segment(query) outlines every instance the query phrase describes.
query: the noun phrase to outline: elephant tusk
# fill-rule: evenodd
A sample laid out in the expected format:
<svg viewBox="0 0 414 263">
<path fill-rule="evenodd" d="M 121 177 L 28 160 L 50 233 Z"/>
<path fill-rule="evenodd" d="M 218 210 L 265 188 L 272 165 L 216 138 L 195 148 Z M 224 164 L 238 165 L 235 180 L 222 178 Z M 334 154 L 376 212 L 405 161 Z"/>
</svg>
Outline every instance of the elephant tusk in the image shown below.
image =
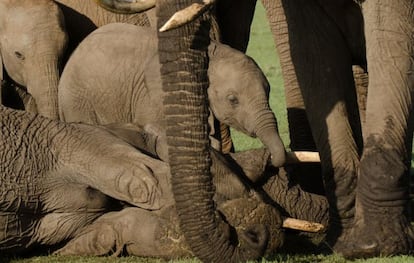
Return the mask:
<svg viewBox="0 0 414 263">
<path fill-rule="evenodd" d="M 307 232 L 311 232 L 315 233 L 323 231 L 325 228 L 325 226 L 319 223 L 311 222 L 309 221 L 292 218 L 284 218 L 283 222 L 282 227 L 285 228 L 303 231 Z"/>
<path fill-rule="evenodd" d="M 286 157 L 286 163 L 288 164 L 292 164 L 304 162 L 320 162 L 320 157 L 318 152 L 300 151 L 295 151 L 293 152 L 287 152 Z"/>
<path fill-rule="evenodd" d="M 195 3 L 173 14 L 169 20 L 159 29 L 160 32 L 164 32 L 181 26 L 194 20 L 201 15 L 215 3 L 215 0 L 203 0 L 203 4 L 197 3 Z"/>
<path fill-rule="evenodd" d="M 156 0 L 95 0 L 98 4 L 99 5 L 105 9 L 109 10 L 109 11 L 117 13 L 130 14 L 142 12 L 154 7 L 155 5 Z"/>
</svg>

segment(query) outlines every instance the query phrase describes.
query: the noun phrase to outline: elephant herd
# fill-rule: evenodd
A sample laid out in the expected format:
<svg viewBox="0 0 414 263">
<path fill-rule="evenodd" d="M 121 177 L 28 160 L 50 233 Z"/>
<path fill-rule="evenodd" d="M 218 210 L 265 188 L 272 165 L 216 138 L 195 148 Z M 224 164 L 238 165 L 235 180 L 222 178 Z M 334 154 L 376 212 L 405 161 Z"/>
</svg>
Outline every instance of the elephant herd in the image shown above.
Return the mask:
<svg viewBox="0 0 414 263">
<path fill-rule="evenodd" d="M 305 190 L 294 180 L 311 172 L 301 164 L 293 164 L 278 134 L 277 122 L 268 104 L 270 86 L 258 65 L 244 53 L 248 43 L 256 1 L 216 0 L 137 0 L 0 0 L 0 76 L 1 84 L 0 161 L 0 253 L 26 253 L 41 247 L 62 255 L 116 255 L 125 254 L 169 258 L 195 256 L 206 262 L 237 262 L 257 259 L 275 252 L 284 246 L 290 222 L 300 222 L 318 228 L 321 233 L 293 236 L 304 239 L 321 236 L 333 251 L 349 258 L 412 253 L 414 241 L 409 212 L 409 177 L 414 124 L 413 113 L 414 81 L 414 2 L 385 0 L 262 0 L 279 55 L 284 81 L 292 151 L 318 151 L 321 166 L 316 172 L 324 184 L 323 196 Z M 233 153 L 228 127 L 232 127 L 261 140 L 266 148 Z M 362 101 L 357 88 L 362 79 L 358 75 L 368 79 L 368 93 Z"/>
</svg>

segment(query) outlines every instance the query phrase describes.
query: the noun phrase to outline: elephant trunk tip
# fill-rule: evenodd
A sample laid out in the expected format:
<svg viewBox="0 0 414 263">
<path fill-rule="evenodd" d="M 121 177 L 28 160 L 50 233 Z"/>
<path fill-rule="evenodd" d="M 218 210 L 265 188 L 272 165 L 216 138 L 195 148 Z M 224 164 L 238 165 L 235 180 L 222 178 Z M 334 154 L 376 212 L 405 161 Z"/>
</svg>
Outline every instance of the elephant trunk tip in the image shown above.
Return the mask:
<svg viewBox="0 0 414 263">
<path fill-rule="evenodd" d="M 274 154 L 272 152 L 271 157 L 271 164 L 276 167 L 281 167 L 285 165 L 286 163 L 286 152 L 284 148 L 282 148 L 280 153 Z"/>
</svg>

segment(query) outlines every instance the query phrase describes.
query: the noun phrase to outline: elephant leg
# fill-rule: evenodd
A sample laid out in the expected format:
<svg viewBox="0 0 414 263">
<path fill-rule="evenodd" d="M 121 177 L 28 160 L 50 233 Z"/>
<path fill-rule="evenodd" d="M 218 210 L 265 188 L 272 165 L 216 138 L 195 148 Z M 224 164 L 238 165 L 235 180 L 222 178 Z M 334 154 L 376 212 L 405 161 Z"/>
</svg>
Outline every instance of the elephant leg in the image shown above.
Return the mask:
<svg viewBox="0 0 414 263">
<path fill-rule="evenodd" d="M 285 69 L 284 78 L 287 74 L 294 82 L 287 82 L 298 86 L 305 105 L 307 115 L 316 147 L 320 154 L 324 184 L 329 203 L 330 215 L 330 224 L 328 232 L 329 241 L 334 243 L 345 229 L 350 227 L 354 216 L 355 191 L 360 152 L 362 147 L 362 134 L 361 130 L 352 71 L 352 56 L 339 28 L 316 1 L 283 1 L 263 1 L 268 12 L 268 17 L 273 18 L 270 22 L 276 37 L 277 47 L 286 64 L 281 64 Z M 276 10 L 275 14 L 270 12 Z"/>
<path fill-rule="evenodd" d="M 63 213 L 56 212 L 47 214 L 40 219 L 36 227 L 36 231 L 32 239 L 33 244 L 50 245 L 55 245 L 67 240 L 77 235 L 84 227 L 89 225 L 104 212 L 96 213 L 90 211 L 88 212 L 61 212 Z"/>
<path fill-rule="evenodd" d="M 227 0 L 220 0 L 222 1 L 217 1 L 216 8 L 217 23 L 218 23 L 221 33 L 221 42 L 243 52 L 246 52 L 247 46 L 249 41 L 250 33 L 250 28 L 253 18 L 256 4 L 256 0 L 243 1 Z"/>
<path fill-rule="evenodd" d="M 74 212 L 50 213 L 45 215 L 37 214 L 38 215 L 24 213 L 0 212 L 0 222 L 2 227 L 0 229 L 0 251 L 3 253 L 17 253 L 21 254 L 30 252 L 31 248 L 37 245 L 52 246 L 56 245 L 75 236 L 83 227 L 92 223 L 101 213 L 86 213 Z"/>
<path fill-rule="evenodd" d="M 179 230 L 178 223 L 178 219 L 173 208 L 164 209 L 162 213 L 143 209 L 135 207 L 130 207 L 117 212 L 110 212 L 100 217 L 69 242 L 62 248 L 54 253 L 61 255 L 93 255 L 97 256 L 108 255 L 118 255 L 124 252 L 130 255 L 170 258 L 189 256 L 193 255 L 185 242 L 182 234 Z"/>
<path fill-rule="evenodd" d="M 167 259 L 192 256 L 193 254 L 180 229 L 175 207 L 170 207 L 157 211 L 151 211 L 135 207 L 129 207 L 117 212 L 106 213 L 84 229 L 79 234 L 55 253 L 61 255 L 118 255 L 124 252 L 130 255 L 156 257 L 161 257 Z M 224 202 L 218 205 L 223 217 L 239 231 L 246 242 L 257 239 L 256 242 L 266 240 L 267 245 L 264 249 L 269 253 L 274 252 L 283 242 L 284 234 L 282 230 L 282 218 L 276 209 L 264 203 L 258 203 L 257 199 L 241 198 Z M 229 232 L 222 233 L 228 237 Z"/>
<path fill-rule="evenodd" d="M 413 124 L 408 122 L 413 121 L 414 73 L 414 51 L 413 47 L 414 39 L 414 2 L 406 0 L 396 2 L 389 0 L 374 0 L 363 2 L 366 33 L 368 69 L 370 76 L 368 88 L 366 119 L 364 130 L 364 151 L 361 159 L 356 196 L 356 214 L 354 226 L 345 243 L 338 247 L 338 251 L 349 257 L 361 257 L 381 255 L 392 255 L 402 253 L 409 253 L 413 248 L 413 231 L 409 221 L 408 210 L 409 189 L 408 185 L 413 128 Z"/>
</svg>

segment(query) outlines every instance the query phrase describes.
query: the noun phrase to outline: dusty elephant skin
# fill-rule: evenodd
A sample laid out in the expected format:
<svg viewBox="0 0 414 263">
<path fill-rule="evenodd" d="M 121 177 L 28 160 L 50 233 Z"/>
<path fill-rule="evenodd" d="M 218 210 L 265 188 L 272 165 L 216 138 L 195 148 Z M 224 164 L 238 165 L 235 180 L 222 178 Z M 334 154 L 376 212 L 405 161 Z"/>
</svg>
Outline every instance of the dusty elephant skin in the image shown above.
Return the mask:
<svg viewBox="0 0 414 263">
<path fill-rule="evenodd" d="M 252 189 L 262 186 L 255 186 L 242 179 L 246 174 L 267 174 L 259 177 L 268 177 L 270 181 L 262 182 L 265 191 L 272 189 L 268 194 L 273 202 L 281 202 L 276 207 L 283 207 L 285 217 L 292 215 L 315 222 L 327 223 L 327 203 L 325 198 L 315 196 L 304 192 L 299 188 L 289 186 L 279 180 L 288 181 L 285 174 L 281 172 L 280 177 L 274 169 L 267 170 L 269 155 L 264 149 L 255 150 L 232 154 L 226 158 L 216 151 L 212 151 L 213 162 L 212 171 L 214 184 L 217 189 L 214 199 L 218 206 L 218 212 L 235 230 L 240 233 L 241 241 L 233 240 L 233 242 L 240 242 L 239 246 L 255 248 L 261 251 L 266 255 L 274 253 L 284 242 L 284 234 L 281 230 L 281 218 L 277 209 L 273 206 L 262 201 L 260 194 Z M 117 255 L 122 254 L 157 257 L 168 259 L 193 255 L 182 233 L 179 229 L 178 218 L 174 207 L 167 207 L 160 210 L 150 211 L 135 207 L 130 207 L 118 212 L 107 213 L 86 227 L 63 247 L 55 253 L 62 255 Z M 231 237 L 229 230 L 223 225 L 226 236 Z M 275 180 L 269 178 L 280 178 Z"/>
<path fill-rule="evenodd" d="M 279 42 L 279 48 L 291 49 L 288 55 L 281 59 L 282 65 L 295 65 L 294 70 L 286 71 L 284 76 L 294 76 L 303 98 L 316 146 L 321 156 L 327 195 L 330 202 L 331 225 L 328 239 L 336 251 L 350 257 L 368 257 L 378 255 L 390 255 L 410 252 L 413 247 L 413 237 L 407 214 L 409 157 L 411 153 L 412 115 L 412 95 L 402 96 L 397 94 L 413 94 L 413 81 L 411 74 L 413 63 L 409 62 L 414 50 L 411 47 L 414 26 L 413 14 L 402 10 L 412 10 L 413 5 L 412 1 L 395 2 L 378 0 L 362 2 L 362 10 L 357 8 L 360 17 L 365 18 L 356 25 L 365 28 L 366 56 L 358 60 L 367 61 L 369 75 L 368 94 L 364 125 L 361 129 L 352 74 L 352 65 L 355 61 L 355 53 L 350 52 L 349 45 L 337 45 L 343 41 L 343 36 L 335 24 L 330 24 L 329 19 L 320 8 L 306 1 L 291 2 L 281 1 L 283 9 L 278 9 L 287 19 L 277 24 L 287 28 L 288 32 L 277 34 L 282 38 L 288 36 L 289 42 Z M 352 1 L 344 1 L 333 8 L 345 8 L 355 5 Z M 318 33 L 320 37 L 314 38 L 306 34 L 310 30 Z M 331 98 L 320 103 L 319 96 Z M 330 67 L 329 75 L 323 70 Z M 310 45 L 299 45 L 304 42 L 314 44 Z M 396 38 L 392 32 L 398 32 Z M 352 91 L 351 95 L 343 91 Z M 275 26 L 274 32 L 279 32 Z"/>
<path fill-rule="evenodd" d="M 144 13 L 128 15 L 115 14 L 105 10 L 97 5 L 94 1 L 72 0 L 60 0 L 56 1 L 48 0 L 33 1 L 29 0 L 20 1 L 14 0 L 2 0 L 0 6 L 0 81 L 4 81 L 2 89 L 2 103 L 7 106 L 39 113 L 47 117 L 58 119 L 57 88 L 60 73 L 68 57 L 81 40 L 98 27 L 113 22 L 122 22 L 145 26 L 155 25 L 155 15 L 153 10 Z"/>
<path fill-rule="evenodd" d="M 1 159 L 6 161 L 0 166 L 2 195 L 0 201 L 0 219 L 3 223 L 0 233 L 0 251 L 17 253 L 26 252 L 39 245 L 50 246 L 71 241 L 57 253 L 68 254 L 101 255 L 121 252 L 124 247 L 129 254 L 172 258 L 191 254 L 188 244 L 179 228 L 169 181 L 169 169 L 166 163 L 139 152 L 135 148 L 100 128 L 88 125 L 62 123 L 22 111 L 17 111 L 1 107 Z M 234 227 L 229 228 L 224 222 L 219 226 L 227 238 L 234 238 L 234 231 L 238 232 L 240 249 L 253 249 L 265 254 L 274 252 L 283 242 L 282 220 L 277 208 L 265 203 L 241 175 L 251 178 L 248 174 L 264 173 L 269 160 L 269 154 L 264 149 L 232 154 L 226 158 L 216 151 L 212 152 L 213 162 L 212 171 L 217 192 L 215 199 L 219 208 L 218 214 Z M 326 222 L 324 214 L 302 214 L 293 207 L 286 206 L 286 215 L 293 214 L 315 221 Z M 302 203 L 301 198 L 293 197 L 288 203 Z M 283 183 L 278 193 L 290 192 Z M 305 202 L 300 208 L 304 212 L 310 209 Z M 120 206 L 118 199 L 132 207 Z M 240 167 L 234 168 L 234 160 Z M 279 195 L 275 191 L 270 197 Z M 272 173 L 270 177 L 278 176 Z"/>
<path fill-rule="evenodd" d="M 145 127 L 149 124 L 160 125 L 164 128 L 162 106 L 163 95 L 157 51 L 157 41 L 156 34 L 152 29 L 125 24 L 111 24 L 100 28 L 87 37 L 75 51 L 65 67 L 59 85 L 59 107 L 61 119 L 67 122 L 81 122 L 93 124 L 130 123 Z M 210 61 L 208 70 L 210 84 L 208 89 L 209 105 L 213 116 L 222 123 L 239 130 L 248 135 L 259 138 L 272 154 L 272 161 L 275 166 L 282 166 L 285 161 L 285 150 L 277 130 L 277 122 L 268 102 L 269 91 L 270 87 L 263 73 L 253 60 L 244 54 L 225 45 L 214 42 L 210 44 L 208 51 Z"/>
<path fill-rule="evenodd" d="M 116 255 L 123 254 L 170 259 L 193 256 L 191 251 L 182 233 L 179 229 L 178 218 L 173 207 L 154 212 L 134 207 L 130 207 L 117 212 L 106 213 L 81 231 L 82 232 L 55 253 L 62 255 L 93 255 L 97 256 L 104 255 Z M 240 246 L 253 246 L 260 250 L 266 250 L 265 254 L 273 252 L 283 244 L 282 220 L 279 213 L 269 205 L 262 203 L 257 203 L 257 200 L 244 198 L 236 199 L 222 203 L 219 208 L 223 216 L 230 224 L 240 228 L 240 232 L 247 234 Z M 223 227 L 224 235 L 230 236 L 230 233 L 225 233 L 227 228 Z M 252 244 L 253 239 L 257 244 Z"/>
<path fill-rule="evenodd" d="M 15 252 L 27 250 L 38 245 L 52 245 L 71 238 L 84 227 L 108 210 L 116 209 L 118 205 L 109 196 L 146 209 L 158 209 L 163 206 L 168 206 L 173 203 L 172 196 L 168 196 L 170 187 L 166 178 L 156 178 L 155 174 L 162 176 L 168 172 L 167 165 L 138 151 L 120 139 L 101 129 L 85 125 L 69 125 L 24 112 L 11 110 L 1 106 L 0 111 L 1 121 L 0 125 L 1 155 L 1 188 L 0 209 L 1 217 L 0 244 L 1 249 Z M 113 152 L 119 151 L 117 157 L 112 158 Z M 110 144 L 102 143 L 111 140 Z"/>
<path fill-rule="evenodd" d="M 263 1 L 279 53 L 285 82 L 293 148 L 297 149 L 307 145 L 313 139 L 320 154 L 326 193 L 330 203 L 330 228 L 328 240 L 336 251 L 350 257 L 368 257 L 412 252 L 413 236 L 407 213 L 408 189 L 407 182 L 412 144 L 413 88 L 413 39 L 414 23 L 413 14 L 414 2 L 407 0 L 400 1 L 382 0 L 358 1 L 291 1 L 287 0 Z M 197 81 L 190 94 L 196 95 L 197 100 L 188 100 L 173 108 L 191 115 L 195 106 L 199 112 L 194 131 L 201 130 L 206 119 L 202 112 L 206 110 L 207 97 L 202 89 L 207 77 L 206 48 L 208 41 L 208 13 L 202 17 L 180 28 L 159 34 L 159 46 L 164 88 L 167 92 L 167 98 L 187 89 L 185 78 L 175 81 L 184 73 Z M 172 133 L 175 124 L 172 120 L 167 128 L 167 136 L 170 149 L 170 159 L 174 155 L 177 160 L 183 157 L 191 158 L 202 167 L 208 166 L 208 151 L 202 158 L 196 155 L 203 150 L 205 141 L 182 130 L 181 137 L 200 144 L 200 148 L 189 152 L 178 149 L 177 134 Z M 369 72 L 368 92 L 365 125 L 361 127 L 352 72 L 352 64 L 359 64 Z M 203 261 L 239 261 L 239 251 L 228 245 L 218 256 L 212 255 L 207 251 L 218 251 L 214 244 L 227 243 L 218 237 L 211 248 L 203 250 L 197 244 L 192 248 Z M 159 28 L 176 12 L 196 2 L 190 1 L 157 1 Z M 187 171 L 178 161 L 171 163 L 174 178 Z M 182 228 L 184 232 L 191 228 L 191 216 L 182 212 Z M 176 113 L 169 108 L 175 99 L 165 101 L 167 120 Z M 208 169 L 201 169 L 199 178 L 209 177 Z M 174 192 L 177 200 L 183 195 L 177 187 Z M 188 230 L 187 238 L 193 235 L 195 241 L 200 233 L 192 233 Z M 184 66 L 175 68 L 172 61 L 182 62 Z M 193 209 L 212 209 L 207 201 L 204 206 Z M 182 125 L 191 130 L 190 124 L 183 120 Z M 295 116 L 307 121 L 294 121 Z M 304 136 L 301 131 L 308 131 Z"/>
</svg>

